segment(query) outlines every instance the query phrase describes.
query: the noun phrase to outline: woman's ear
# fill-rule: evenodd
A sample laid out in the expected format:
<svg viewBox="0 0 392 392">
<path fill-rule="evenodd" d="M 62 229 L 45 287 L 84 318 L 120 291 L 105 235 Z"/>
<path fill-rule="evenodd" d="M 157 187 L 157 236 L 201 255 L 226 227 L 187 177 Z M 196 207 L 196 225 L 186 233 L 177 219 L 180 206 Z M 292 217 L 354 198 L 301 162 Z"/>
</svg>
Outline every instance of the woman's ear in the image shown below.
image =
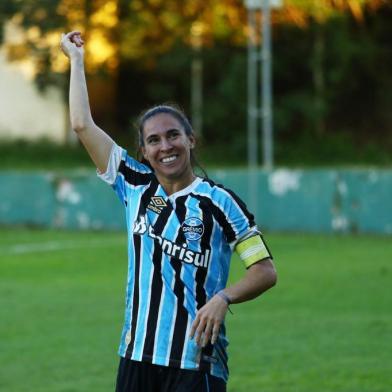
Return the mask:
<svg viewBox="0 0 392 392">
<path fill-rule="evenodd" d="M 196 144 L 196 140 L 194 136 L 193 135 L 189 135 L 191 136 L 188 136 L 190 145 L 190 149 L 193 149 L 194 148 Z"/>
<path fill-rule="evenodd" d="M 147 154 L 146 153 L 146 149 L 144 147 L 140 147 L 141 152 L 144 158 L 144 159 L 148 160 Z"/>
</svg>

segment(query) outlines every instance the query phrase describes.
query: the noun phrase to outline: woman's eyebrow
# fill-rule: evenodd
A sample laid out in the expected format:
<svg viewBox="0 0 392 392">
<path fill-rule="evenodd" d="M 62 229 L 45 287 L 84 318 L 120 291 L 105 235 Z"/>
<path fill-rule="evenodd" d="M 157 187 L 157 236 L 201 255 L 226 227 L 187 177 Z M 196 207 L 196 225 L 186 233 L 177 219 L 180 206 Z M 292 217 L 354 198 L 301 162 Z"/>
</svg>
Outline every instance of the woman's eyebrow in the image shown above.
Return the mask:
<svg viewBox="0 0 392 392">
<path fill-rule="evenodd" d="M 152 135 L 148 135 L 146 138 L 146 141 L 149 141 L 158 137 L 158 135 L 156 134 L 150 134 Z"/>
<path fill-rule="evenodd" d="M 180 134 L 181 130 L 177 128 L 171 128 L 165 131 L 166 135 L 167 134 L 179 132 Z M 158 133 L 153 133 L 149 135 L 146 138 L 147 141 L 154 138 L 160 137 Z"/>
</svg>

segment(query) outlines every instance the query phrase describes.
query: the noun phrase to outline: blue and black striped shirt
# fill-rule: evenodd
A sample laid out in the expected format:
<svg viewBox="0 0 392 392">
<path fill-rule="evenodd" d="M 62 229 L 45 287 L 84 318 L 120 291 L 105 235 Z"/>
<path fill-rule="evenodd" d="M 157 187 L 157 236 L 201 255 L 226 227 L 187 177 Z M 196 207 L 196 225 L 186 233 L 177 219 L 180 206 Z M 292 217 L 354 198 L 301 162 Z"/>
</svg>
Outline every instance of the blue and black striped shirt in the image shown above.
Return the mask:
<svg viewBox="0 0 392 392">
<path fill-rule="evenodd" d="M 126 151 L 114 144 L 108 169 L 101 177 L 111 184 L 125 207 L 128 236 L 128 272 L 125 319 L 119 351 L 121 356 L 158 365 L 178 367 L 185 369 L 204 370 L 227 381 L 228 376 L 225 328 L 223 323 L 216 344 L 200 348 L 189 336 L 190 328 L 198 310 L 211 298 L 227 284 L 231 255 L 236 243 L 253 231 L 257 231 L 253 217 L 247 210 L 245 205 L 234 193 L 207 179 L 198 178 L 185 189 L 168 196 L 151 169 L 127 155 Z"/>
</svg>

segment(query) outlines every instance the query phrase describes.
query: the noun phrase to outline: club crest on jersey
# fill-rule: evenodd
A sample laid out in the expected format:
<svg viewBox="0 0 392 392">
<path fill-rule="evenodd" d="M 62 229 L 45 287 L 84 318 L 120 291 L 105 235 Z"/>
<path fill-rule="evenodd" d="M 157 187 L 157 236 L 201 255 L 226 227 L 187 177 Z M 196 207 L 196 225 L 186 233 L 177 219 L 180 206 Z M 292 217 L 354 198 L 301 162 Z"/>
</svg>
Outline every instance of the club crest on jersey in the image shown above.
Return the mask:
<svg viewBox="0 0 392 392">
<path fill-rule="evenodd" d="M 147 208 L 158 214 L 160 214 L 164 207 L 168 206 L 163 197 L 159 196 L 155 196 L 151 197 L 151 198 Z"/>
<path fill-rule="evenodd" d="M 210 249 L 203 249 L 199 252 L 189 248 L 185 242 L 180 244 L 169 239 L 162 237 L 160 234 L 156 233 L 153 226 L 148 224 L 145 215 L 140 215 L 134 223 L 132 232 L 134 234 L 142 236 L 146 234 L 151 238 L 158 243 L 161 248 L 162 252 L 169 256 L 188 264 L 192 264 L 201 268 L 208 268 L 210 260 L 211 253 Z M 204 227 L 200 219 L 196 218 L 189 218 L 183 223 L 187 222 L 188 226 L 186 228 L 191 227 L 192 229 L 185 230 L 185 237 L 188 238 L 187 235 L 191 232 L 191 237 L 195 239 L 200 238 L 204 231 Z"/>
<path fill-rule="evenodd" d="M 198 218 L 188 218 L 182 223 L 181 228 L 184 235 L 187 240 L 192 240 L 190 241 L 198 240 L 201 238 L 204 232 L 204 226 L 202 221 Z"/>
</svg>

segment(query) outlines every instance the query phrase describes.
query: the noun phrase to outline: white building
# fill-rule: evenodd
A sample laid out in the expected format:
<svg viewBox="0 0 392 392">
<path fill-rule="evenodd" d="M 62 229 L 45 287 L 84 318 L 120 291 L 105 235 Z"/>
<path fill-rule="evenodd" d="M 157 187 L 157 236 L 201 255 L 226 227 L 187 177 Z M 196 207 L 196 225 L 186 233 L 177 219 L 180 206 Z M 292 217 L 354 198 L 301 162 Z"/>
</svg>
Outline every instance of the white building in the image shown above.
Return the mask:
<svg viewBox="0 0 392 392">
<path fill-rule="evenodd" d="M 52 141 L 63 143 L 66 140 L 67 114 L 62 100 L 60 88 L 49 87 L 45 93 L 39 92 L 35 85 L 33 80 L 34 76 L 32 65 L 27 59 L 22 62 L 8 62 L 6 58 L 6 53 L 3 46 L 0 50 L 0 140 L 9 140 L 22 139 L 34 140 L 42 138 L 46 138 Z M 5 29 L 5 42 L 14 41 L 18 39 L 18 32 L 8 23 Z"/>
</svg>

